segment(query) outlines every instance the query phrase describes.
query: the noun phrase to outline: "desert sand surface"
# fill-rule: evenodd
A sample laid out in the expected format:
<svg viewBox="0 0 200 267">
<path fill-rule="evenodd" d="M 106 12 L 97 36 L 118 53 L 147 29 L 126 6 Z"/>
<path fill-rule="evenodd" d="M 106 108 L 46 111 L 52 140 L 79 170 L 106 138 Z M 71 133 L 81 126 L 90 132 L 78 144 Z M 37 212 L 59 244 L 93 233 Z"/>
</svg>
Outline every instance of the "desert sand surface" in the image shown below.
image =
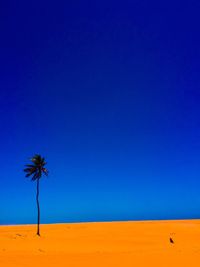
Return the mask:
<svg viewBox="0 0 200 267">
<path fill-rule="evenodd" d="M 200 266 L 200 220 L 184 220 L 180 221 L 156 221 L 89 223 L 63 224 L 41 225 L 41 237 L 36 236 L 36 225 L 22 226 L 0 226 L 0 266 L 4 267 L 31 266 L 94 266 L 160 266 L 182 266 L 193 267 Z M 169 242 L 171 237 L 174 243 Z"/>
</svg>

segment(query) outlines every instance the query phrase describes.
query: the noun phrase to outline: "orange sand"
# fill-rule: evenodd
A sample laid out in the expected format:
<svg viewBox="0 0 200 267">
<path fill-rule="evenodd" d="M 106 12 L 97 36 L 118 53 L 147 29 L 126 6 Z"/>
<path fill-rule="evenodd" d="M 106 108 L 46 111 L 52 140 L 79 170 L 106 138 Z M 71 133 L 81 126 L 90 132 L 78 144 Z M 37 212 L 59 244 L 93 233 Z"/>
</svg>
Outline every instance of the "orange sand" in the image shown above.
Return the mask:
<svg viewBox="0 0 200 267">
<path fill-rule="evenodd" d="M 200 266 L 200 220 L 190 220 L 185 221 L 162 221 L 128 222 L 94 223 L 42 225 L 41 226 L 41 237 L 35 236 L 36 226 L 0 226 L 0 267 L 14 266 L 16 267 L 33 266 L 59 266 L 80 266 L 94 267 L 101 266 L 137 266 L 160 266 L 158 267 L 184 266 L 191 267 Z M 170 236 L 174 240 L 174 244 L 169 242 Z"/>
</svg>

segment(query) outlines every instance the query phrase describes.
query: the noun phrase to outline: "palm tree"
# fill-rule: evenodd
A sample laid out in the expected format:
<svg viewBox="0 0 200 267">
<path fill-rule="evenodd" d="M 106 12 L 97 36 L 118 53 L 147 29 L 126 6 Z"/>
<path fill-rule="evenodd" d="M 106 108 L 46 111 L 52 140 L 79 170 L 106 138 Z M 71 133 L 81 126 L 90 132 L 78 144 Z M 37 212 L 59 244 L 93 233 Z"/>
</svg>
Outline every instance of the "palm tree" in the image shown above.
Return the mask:
<svg viewBox="0 0 200 267">
<path fill-rule="evenodd" d="M 38 213 L 37 228 L 37 235 L 40 236 L 40 215 L 39 196 L 39 181 L 43 174 L 48 175 L 48 171 L 45 167 L 45 166 L 47 163 L 45 162 L 45 158 L 38 154 L 36 154 L 31 158 L 32 164 L 29 164 L 25 165 L 26 167 L 24 170 L 25 173 L 26 171 L 26 177 L 28 177 L 32 176 L 31 180 L 37 182 L 36 194 L 37 208 Z"/>
</svg>

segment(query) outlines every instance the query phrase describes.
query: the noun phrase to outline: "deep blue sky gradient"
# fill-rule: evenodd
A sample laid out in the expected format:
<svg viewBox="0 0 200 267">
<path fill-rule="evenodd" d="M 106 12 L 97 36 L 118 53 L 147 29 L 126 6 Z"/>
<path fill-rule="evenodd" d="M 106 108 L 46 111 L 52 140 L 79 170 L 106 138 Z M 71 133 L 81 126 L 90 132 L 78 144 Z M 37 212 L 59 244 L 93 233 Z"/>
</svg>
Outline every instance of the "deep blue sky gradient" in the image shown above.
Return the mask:
<svg viewBox="0 0 200 267">
<path fill-rule="evenodd" d="M 57 222 L 156 219 L 187 218 L 200 218 L 200 29 L 200 1 L 133 1 L 122 1 L 67 1 L 2 1 L 0 8 L 0 111 L 1 123 L 0 140 L 1 144 L 0 155 L 1 170 L 0 187 L 0 224 L 31 223 L 36 222 L 35 184 L 24 178 L 23 167 L 34 153 L 40 153 L 47 158 L 50 176 L 41 180 L 41 207 L 43 223 Z"/>
</svg>

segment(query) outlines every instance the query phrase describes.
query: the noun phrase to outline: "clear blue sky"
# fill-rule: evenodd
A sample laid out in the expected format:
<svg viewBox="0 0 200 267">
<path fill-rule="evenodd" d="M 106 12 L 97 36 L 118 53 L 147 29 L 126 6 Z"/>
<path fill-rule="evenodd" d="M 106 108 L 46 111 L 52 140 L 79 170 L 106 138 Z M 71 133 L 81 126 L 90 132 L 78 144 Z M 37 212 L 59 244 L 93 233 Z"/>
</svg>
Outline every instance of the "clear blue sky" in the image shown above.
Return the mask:
<svg viewBox="0 0 200 267">
<path fill-rule="evenodd" d="M 24 177 L 23 168 L 33 154 L 39 153 L 47 158 L 50 175 L 41 181 L 41 218 L 43 223 L 58 222 L 187 218 L 200 218 L 200 36 L 199 1 L 132 1 L 73 1 L 19 1 L 2 1 L 0 8 L 0 112 L 1 116 L 0 147 L 0 164 L 1 168 L 0 189 L 0 224 L 29 223 L 36 223 L 35 184 Z"/>
</svg>

